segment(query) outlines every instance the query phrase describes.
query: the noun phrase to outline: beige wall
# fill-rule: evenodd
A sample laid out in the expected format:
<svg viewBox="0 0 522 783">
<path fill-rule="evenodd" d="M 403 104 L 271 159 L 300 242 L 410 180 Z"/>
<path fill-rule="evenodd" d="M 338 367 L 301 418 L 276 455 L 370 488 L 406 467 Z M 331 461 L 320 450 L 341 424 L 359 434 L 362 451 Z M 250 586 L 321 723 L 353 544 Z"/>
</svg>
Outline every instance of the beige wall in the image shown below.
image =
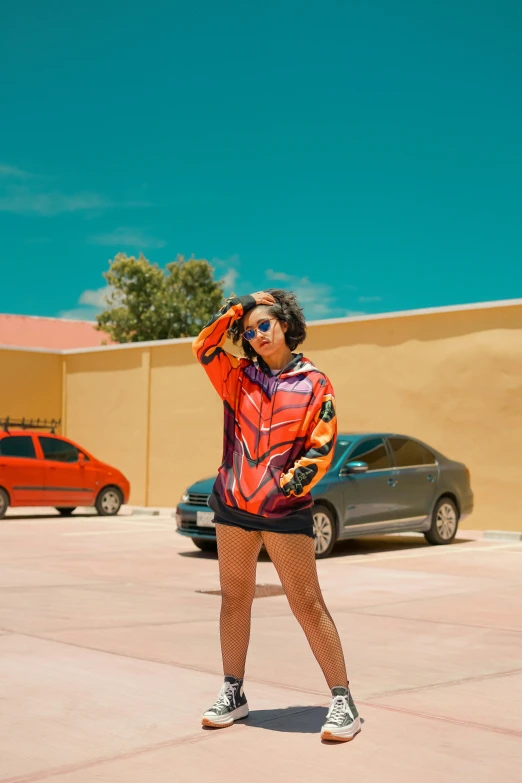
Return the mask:
<svg viewBox="0 0 522 783">
<path fill-rule="evenodd" d="M 175 505 L 186 487 L 195 480 L 216 474 L 220 463 L 222 448 L 222 403 L 208 381 L 206 376 L 194 358 L 189 343 L 155 348 L 152 352 L 151 365 L 150 467 L 149 503 L 164 506 Z"/>
<path fill-rule="evenodd" d="M 312 329 L 306 345 L 306 354 L 331 377 L 336 391 L 340 430 L 389 430 L 419 437 L 451 458 L 465 462 L 470 469 L 476 505 L 476 513 L 462 525 L 467 528 L 522 530 L 522 306 L 446 313 L 319 327 Z"/>
<path fill-rule="evenodd" d="M 64 431 L 67 436 L 81 444 L 98 458 L 118 468 L 130 479 L 132 486 L 131 503 L 142 504 L 146 502 L 147 456 L 147 434 L 149 379 L 149 350 L 138 347 L 130 350 L 104 351 L 66 355 L 66 380 L 64 392 L 65 423 Z"/>
<path fill-rule="evenodd" d="M 311 327 L 304 350 L 313 361 L 331 377 L 336 391 L 340 429 L 345 431 L 386 430 L 417 436 L 452 458 L 465 462 L 470 467 L 477 511 L 463 526 L 487 529 L 522 529 L 520 514 L 522 495 L 522 453 L 520 447 L 522 431 L 522 307 L 499 307 L 490 309 L 427 314 Z M 188 344 L 152 348 L 149 504 L 173 505 L 190 481 L 215 474 L 221 458 L 222 407 L 220 401 L 201 368 L 195 362 Z"/>
<path fill-rule="evenodd" d="M 470 467 L 477 511 L 463 526 L 481 528 L 522 530 L 521 506 L 522 496 L 522 305 L 515 305 L 374 319 L 311 326 L 304 350 L 308 357 L 330 376 L 335 387 L 341 431 L 386 430 L 417 436 L 452 458 L 463 461 Z M 66 380 L 63 392 L 64 432 L 102 459 L 119 467 L 132 482 L 131 503 L 163 506 L 175 505 L 186 486 L 196 479 L 214 475 L 221 459 L 222 403 L 193 357 L 190 344 L 179 342 L 66 354 Z M 11 384 L 0 384 L 0 414 L 45 416 L 60 415 L 62 357 L 33 353 L 17 358 L 11 351 L 1 351 L 2 376 L 11 378 Z M 28 386 L 27 377 L 38 381 Z"/>
<path fill-rule="evenodd" d="M 65 360 L 60 354 L 4 349 L 0 348 L 0 417 L 53 419 L 58 420 L 62 415 L 62 370 Z"/>
</svg>

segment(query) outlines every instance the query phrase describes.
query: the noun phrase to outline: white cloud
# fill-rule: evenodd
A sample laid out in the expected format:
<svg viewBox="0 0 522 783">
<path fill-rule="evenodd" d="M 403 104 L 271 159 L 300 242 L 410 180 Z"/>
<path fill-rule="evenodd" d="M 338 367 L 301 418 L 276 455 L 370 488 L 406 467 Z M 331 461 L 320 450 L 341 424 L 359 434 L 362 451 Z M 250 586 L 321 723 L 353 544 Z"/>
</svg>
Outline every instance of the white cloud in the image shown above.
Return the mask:
<svg viewBox="0 0 522 783">
<path fill-rule="evenodd" d="M 276 281 L 289 282 L 293 279 L 291 275 L 283 272 L 279 272 L 269 269 L 265 272 L 267 280 L 271 280 Z"/>
<path fill-rule="evenodd" d="M 321 319 L 335 316 L 334 311 L 337 309 L 332 287 L 330 285 L 322 283 L 314 283 L 306 278 L 302 278 L 293 287 L 294 292 L 308 319 Z"/>
<path fill-rule="evenodd" d="M 240 260 L 238 254 L 234 254 L 226 259 L 221 259 L 217 257 L 212 258 L 211 265 L 215 270 L 215 278 L 224 282 L 224 292 L 225 296 L 229 296 L 233 292 L 237 294 L 235 288 L 240 275 L 240 268 L 239 270 Z"/>
<path fill-rule="evenodd" d="M 365 311 L 349 310 L 345 312 L 345 317 L 354 317 L 366 315 Z"/>
<path fill-rule="evenodd" d="M 340 317 L 343 313 L 337 304 L 333 286 L 326 283 L 312 281 L 307 277 L 301 277 L 266 269 L 265 275 L 268 280 L 281 282 L 287 284 L 283 287 L 293 290 L 308 320 L 318 320 L 333 317 Z"/>
<path fill-rule="evenodd" d="M 87 289 L 81 293 L 78 300 L 77 307 L 59 312 L 58 317 L 78 320 L 95 321 L 95 316 L 104 310 L 108 303 L 107 299 L 113 292 L 112 286 L 105 286 L 98 289 Z"/>
<path fill-rule="evenodd" d="M 45 216 L 52 216 L 64 213 L 85 212 L 87 217 L 102 209 L 117 207 L 133 207 L 150 206 L 149 202 L 139 201 L 115 202 L 99 194 L 87 191 L 81 191 L 74 193 L 65 193 L 58 190 L 44 190 L 42 184 L 43 178 L 11 165 L 0 163 L 0 180 L 4 180 L 0 197 L 0 212 L 8 212 L 18 214 L 31 214 Z M 32 180 L 31 184 L 15 183 L 11 180 L 28 180 Z"/>
<path fill-rule="evenodd" d="M 28 178 L 32 176 L 29 172 L 24 171 L 14 166 L 0 164 L 0 177 L 23 179 Z"/>
<path fill-rule="evenodd" d="M 358 302 L 361 303 L 374 303 L 383 301 L 381 296 L 361 296 L 359 297 L 358 298 Z"/>
<path fill-rule="evenodd" d="M 118 227 L 114 231 L 99 235 L 93 236 L 89 239 L 89 243 L 98 245 L 109 246 L 144 248 L 162 248 L 166 245 L 165 241 L 147 234 L 141 230 L 122 227 Z"/>
<path fill-rule="evenodd" d="M 69 194 L 58 191 L 51 191 L 47 192 L 36 190 L 25 185 L 8 186 L 5 192 L 0 198 L 0 211 L 21 214 L 34 214 L 44 216 L 52 216 L 64 213 L 84 212 L 91 213 L 97 210 L 118 207 L 133 207 L 150 206 L 149 202 L 142 201 L 114 202 L 99 194 L 86 191 Z"/>
<path fill-rule="evenodd" d="M 9 188 L 8 194 L 0 198 L 0 211 L 23 214 L 38 214 L 44 216 L 50 216 L 64 213 L 107 208 L 115 205 L 101 196 L 96 194 L 87 192 L 72 194 L 65 194 L 57 191 L 53 192 L 35 192 L 24 186 Z"/>
<path fill-rule="evenodd" d="M 235 290 L 235 286 L 239 275 L 238 270 L 231 267 L 228 272 L 223 276 L 222 280 L 224 284 L 224 291 L 225 295 L 228 295 Z"/>
<path fill-rule="evenodd" d="M 99 311 L 105 308 L 107 301 L 107 297 L 111 294 L 112 290 L 110 286 L 105 286 L 95 290 L 85 290 L 80 296 L 78 302 L 81 305 L 85 305 L 94 308 Z"/>
<path fill-rule="evenodd" d="M 95 321 L 93 310 L 88 308 L 74 308 L 76 309 L 65 310 L 58 313 L 57 317 L 65 319 L 74 320 L 88 321 L 93 322 Z"/>
</svg>

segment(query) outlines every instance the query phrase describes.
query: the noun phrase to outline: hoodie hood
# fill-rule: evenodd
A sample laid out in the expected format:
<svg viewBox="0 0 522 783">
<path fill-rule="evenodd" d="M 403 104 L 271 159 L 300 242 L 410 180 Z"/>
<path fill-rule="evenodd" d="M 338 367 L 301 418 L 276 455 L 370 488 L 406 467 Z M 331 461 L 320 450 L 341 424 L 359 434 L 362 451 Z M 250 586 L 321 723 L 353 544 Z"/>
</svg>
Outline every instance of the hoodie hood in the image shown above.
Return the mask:
<svg viewBox="0 0 522 783">
<path fill-rule="evenodd" d="M 302 353 L 293 354 L 293 358 L 283 370 L 279 373 L 275 377 L 279 377 L 288 376 L 311 372 L 317 369 L 313 363 L 304 357 Z M 265 375 L 274 377 L 269 366 L 260 355 L 254 363 Z"/>
</svg>

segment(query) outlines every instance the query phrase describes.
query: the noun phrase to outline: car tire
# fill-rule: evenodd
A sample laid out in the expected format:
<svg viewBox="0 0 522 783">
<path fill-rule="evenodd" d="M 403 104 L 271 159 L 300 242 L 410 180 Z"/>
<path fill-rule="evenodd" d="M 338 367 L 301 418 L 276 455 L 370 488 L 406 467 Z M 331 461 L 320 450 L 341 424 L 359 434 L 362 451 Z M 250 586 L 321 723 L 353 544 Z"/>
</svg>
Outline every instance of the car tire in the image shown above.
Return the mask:
<svg viewBox="0 0 522 783">
<path fill-rule="evenodd" d="M 123 502 L 123 498 L 120 488 L 113 486 L 106 486 L 101 490 L 96 499 L 95 506 L 98 515 L 103 516 L 112 516 L 117 515 Z"/>
<path fill-rule="evenodd" d="M 56 507 L 56 509 L 59 513 L 61 516 L 68 517 L 72 515 L 75 510 L 75 507 Z"/>
<path fill-rule="evenodd" d="M 315 553 L 316 559 L 323 559 L 329 557 L 332 552 L 337 540 L 337 525 L 334 515 L 330 509 L 323 505 L 314 505 L 313 510 L 315 540 Z"/>
<path fill-rule="evenodd" d="M 207 552 L 217 552 L 217 540 L 208 539 L 202 538 L 192 538 L 193 543 L 202 551 Z"/>
<path fill-rule="evenodd" d="M 8 509 L 9 505 L 9 495 L 4 489 L 0 488 L 0 520 L 4 517 Z"/>
<path fill-rule="evenodd" d="M 450 497 L 443 497 L 438 500 L 433 511 L 431 527 L 428 531 L 424 533 L 425 538 L 431 545 L 443 545 L 451 543 L 454 539 L 457 533 L 459 518 L 459 513 L 455 503 Z"/>
</svg>

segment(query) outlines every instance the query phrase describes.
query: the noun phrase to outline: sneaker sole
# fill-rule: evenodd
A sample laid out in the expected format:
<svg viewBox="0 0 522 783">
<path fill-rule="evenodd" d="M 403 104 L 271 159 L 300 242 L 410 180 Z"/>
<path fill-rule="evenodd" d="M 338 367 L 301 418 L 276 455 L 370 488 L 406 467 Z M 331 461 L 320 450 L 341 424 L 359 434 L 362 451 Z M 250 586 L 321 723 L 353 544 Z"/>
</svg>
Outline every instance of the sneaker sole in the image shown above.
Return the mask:
<svg viewBox="0 0 522 783">
<path fill-rule="evenodd" d="M 342 742 L 348 742 L 354 739 L 361 731 L 360 729 L 350 736 L 343 736 L 334 734 L 329 731 L 323 731 L 321 734 L 321 738 L 322 740 Z"/>
<path fill-rule="evenodd" d="M 351 729 L 345 729 L 343 734 L 343 729 L 335 730 L 330 730 L 323 727 L 321 734 L 321 739 L 331 741 L 337 741 L 346 742 L 350 741 L 361 732 L 361 724 L 358 716 Z"/>
<path fill-rule="evenodd" d="M 248 705 L 246 704 L 225 716 L 222 716 L 221 721 L 219 716 L 215 716 L 209 717 L 203 716 L 202 721 L 202 726 L 217 728 L 225 728 L 233 725 L 234 721 L 248 717 L 249 713 Z"/>
</svg>

